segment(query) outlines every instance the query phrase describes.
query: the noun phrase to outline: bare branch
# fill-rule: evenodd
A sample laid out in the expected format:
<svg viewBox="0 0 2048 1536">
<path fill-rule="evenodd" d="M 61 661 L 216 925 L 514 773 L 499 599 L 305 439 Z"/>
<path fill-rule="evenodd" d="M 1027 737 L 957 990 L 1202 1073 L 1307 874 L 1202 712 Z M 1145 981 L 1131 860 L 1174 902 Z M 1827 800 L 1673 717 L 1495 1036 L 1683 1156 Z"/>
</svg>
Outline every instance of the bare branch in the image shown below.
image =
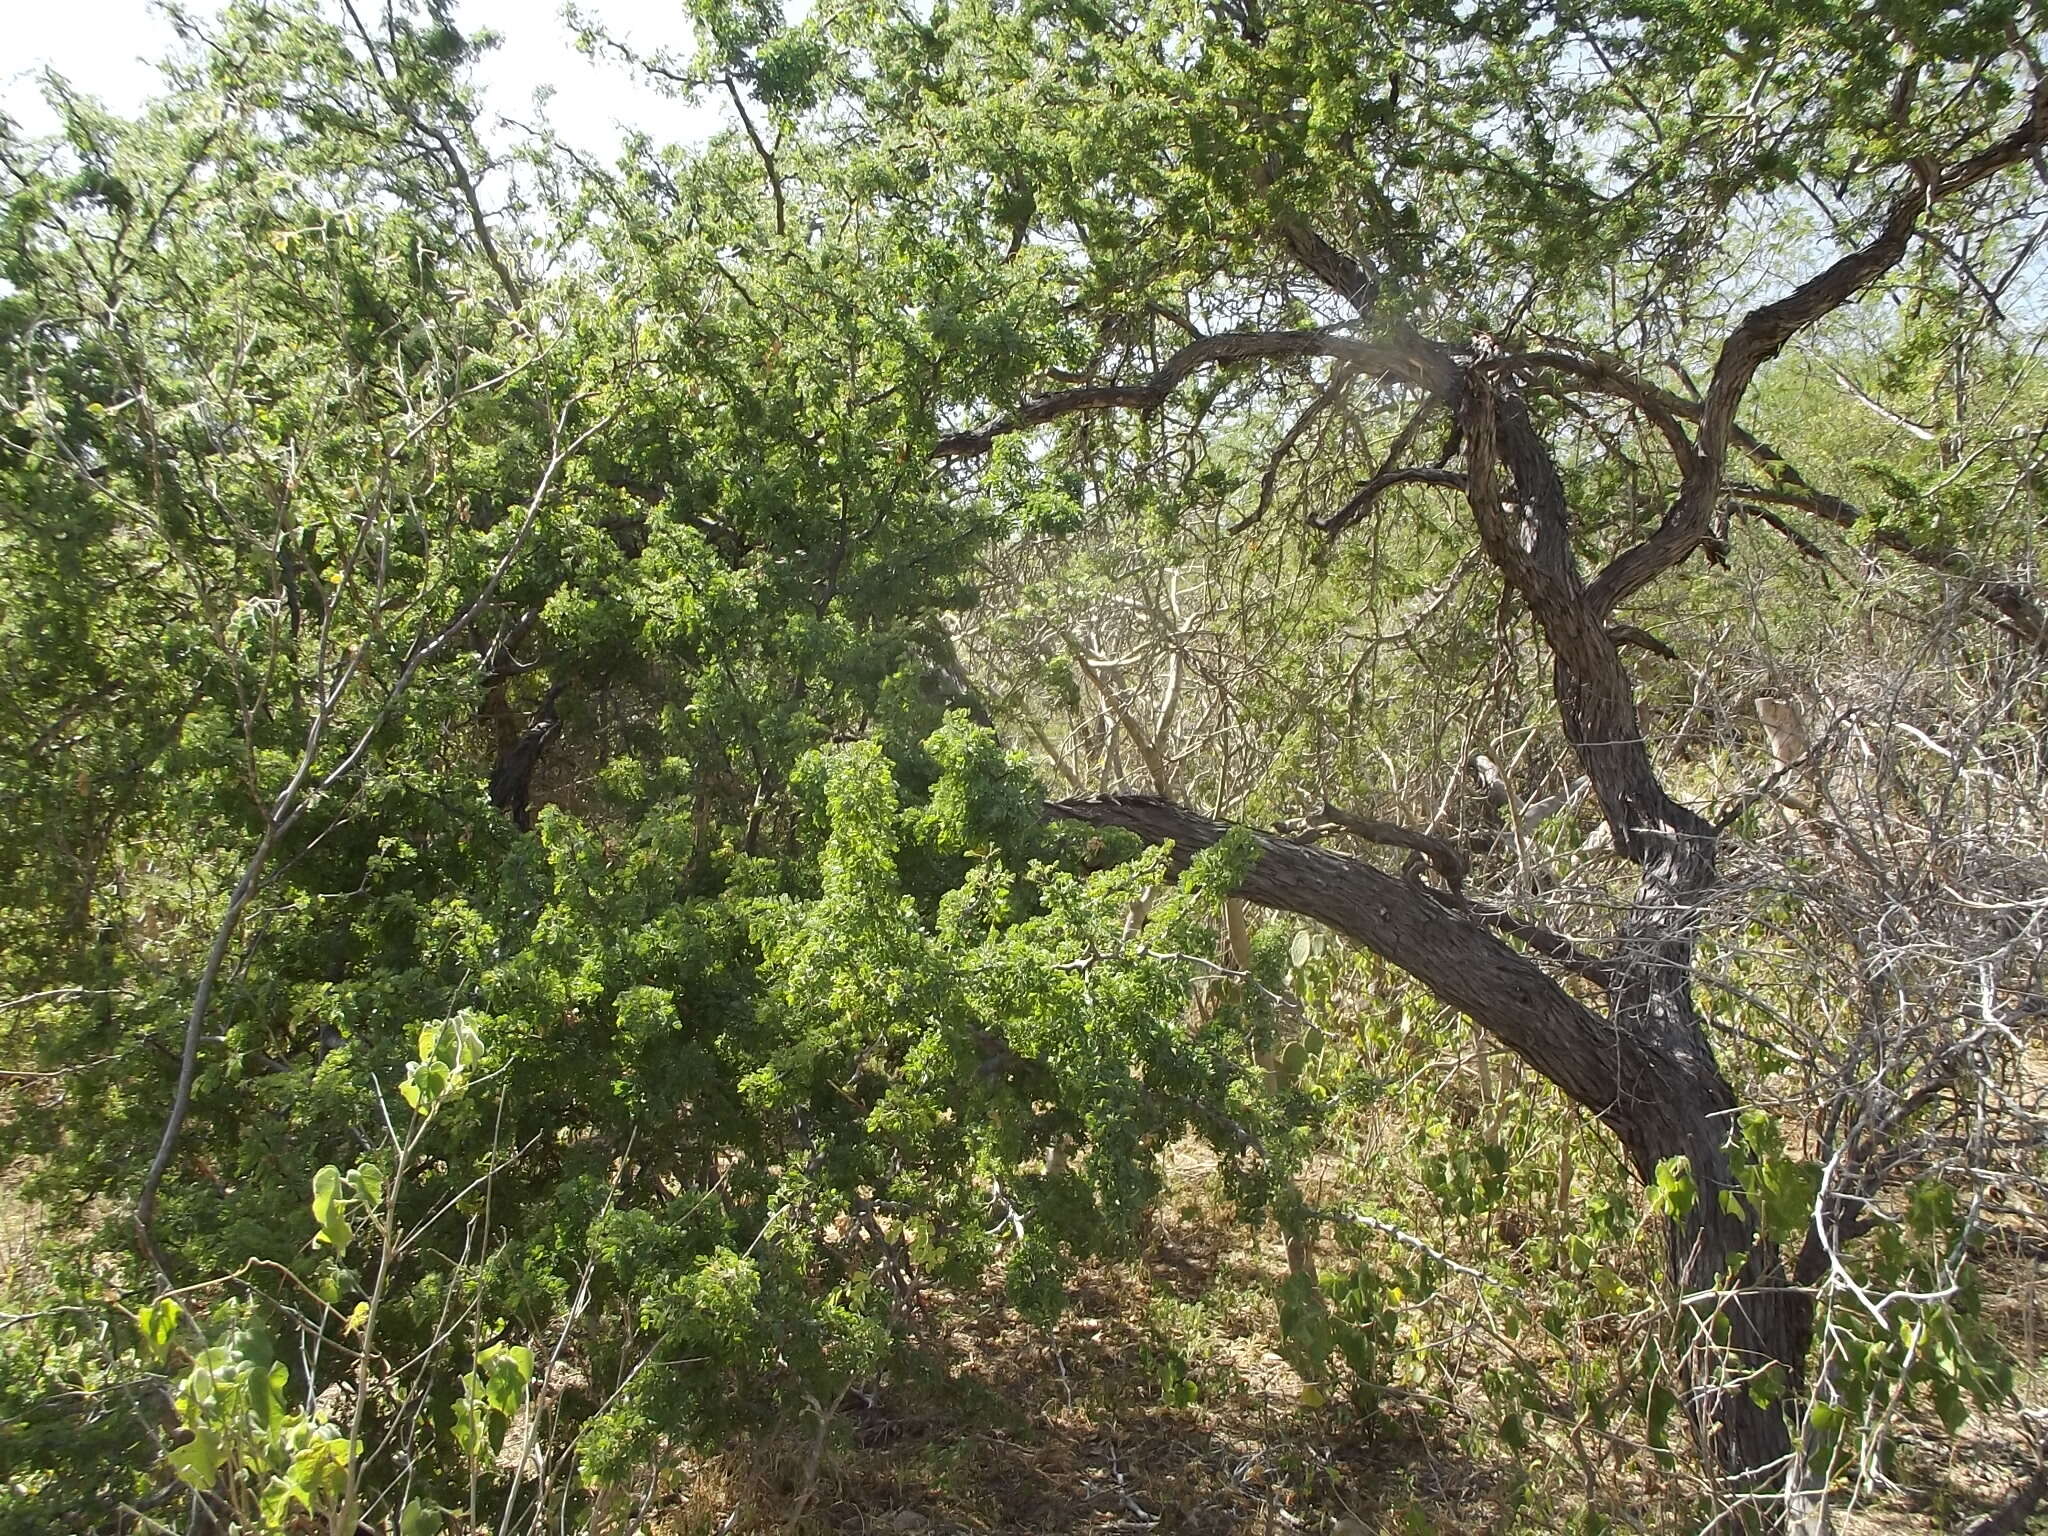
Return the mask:
<svg viewBox="0 0 2048 1536">
<path fill-rule="evenodd" d="M 770 191 L 774 212 L 776 233 L 779 237 L 787 234 L 786 206 L 783 180 L 775 156 L 758 131 L 735 79 L 728 74 L 724 79 L 724 84 L 738 115 L 746 135 L 762 164 Z"/>
<path fill-rule="evenodd" d="M 1872 516 L 1859 505 L 1814 487 L 1770 446 L 1745 433 L 1738 433 L 1738 443 L 1753 460 L 1774 473 L 1781 483 L 1774 487 L 1740 485 L 1732 488 L 1748 501 L 1794 507 L 1851 533 L 1866 535 L 1878 546 L 1891 551 L 1932 572 L 1959 581 L 1972 589 L 1972 595 L 1998 614 L 2001 626 L 2031 646 L 2048 651 L 2048 607 L 2035 587 L 1993 567 L 1951 544 L 1924 542 Z"/>
<path fill-rule="evenodd" d="M 1275 829 L 1297 844 L 1310 845 L 1332 831 L 1342 831 L 1371 842 L 1408 849 L 1428 857 L 1453 893 L 1460 890 L 1470 867 L 1466 855 L 1446 841 L 1432 835 L 1337 807 L 1325 801 L 1320 810 L 1296 827 Z"/>
<path fill-rule="evenodd" d="M 1414 353 L 1362 341 L 1328 328 L 1272 332 L 1229 332 L 1197 338 L 1180 348 L 1153 374 L 1139 383 L 1096 383 L 1041 396 L 979 428 L 942 436 L 932 452 L 935 459 L 971 458 L 987 453 L 1000 436 L 1046 424 L 1071 414 L 1123 409 L 1145 412 L 1159 409 L 1181 383 L 1201 367 L 1239 361 L 1326 357 L 1351 365 L 1352 369 L 1417 380 L 1424 370 Z"/>
<path fill-rule="evenodd" d="M 1735 418 L 1755 374 L 1797 334 L 1842 306 L 1903 259 L 1924 215 L 1935 204 L 2024 159 L 2048 139 L 2048 79 L 2035 86 L 2026 117 L 1997 143 L 1947 171 L 1918 166 L 1915 185 L 1895 198 L 1877 235 L 1778 299 L 1749 312 L 1725 341 L 1698 415 L 1693 458 L 1680 493 L 1655 532 L 1616 557 L 1590 586 L 1587 597 L 1598 612 L 1607 613 L 1696 548 L 1707 534 L 1736 425 Z"/>
<path fill-rule="evenodd" d="M 1234 535 L 1245 531 L 1259 522 L 1269 510 L 1277 490 L 1279 473 L 1288 455 L 1305 432 L 1319 417 L 1339 400 L 1356 373 L 1356 369 L 1348 364 L 1334 370 L 1329 381 L 1311 404 L 1301 412 L 1269 456 L 1267 467 L 1261 477 L 1259 498 L 1255 510 L 1233 524 L 1228 531 Z"/>
<path fill-rule="evenodd" d="M 1403 485 L 1431 485 L 1462 491 L 1466 489 L 1466 477 L 1462 473 L 1434 467 L 1417 465 L 1387 469 L 1374 476 L 1357 489 L 1342 507 L 1322 518 L 1312 520 L 1312 526 L 1333 537 L 1340 534 L 1367 514 L 1380 497 L 1393 488 Z"/>
</svg>

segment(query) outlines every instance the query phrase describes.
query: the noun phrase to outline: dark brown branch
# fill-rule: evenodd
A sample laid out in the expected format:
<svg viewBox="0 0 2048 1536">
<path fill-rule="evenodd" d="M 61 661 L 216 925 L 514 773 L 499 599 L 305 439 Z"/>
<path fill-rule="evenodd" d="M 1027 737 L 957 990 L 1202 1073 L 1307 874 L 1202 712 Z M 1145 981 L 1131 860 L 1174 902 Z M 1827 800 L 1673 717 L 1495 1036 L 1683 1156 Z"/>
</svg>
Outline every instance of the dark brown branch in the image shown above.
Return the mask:
<svg viewBox="0 0 2048 1536">
<path fill-rule="evenodd" d="M 932 454 L 939 459 L 974 457 L 987 453 L 999 437 L 1078 413 L 1123 409 L 1145 412 L 1161 408 L 1177 387 L 1199 368 L 1238 361 L 1327 357 L 1359 370 L 1413 379 L 1420 375 L 1419 361 L 1412 353 L 1370 343 L 1327 329 L 1272 332 L 1230 332 L 1197 338 L 1179 349 L 1149 377 L 1136 383 L 1102 383 L 1082 386 L 1038 397 L 980 428 L 942 436 Z"/>
<path fill-rule="evenodd" d="M 1389 490 L 1402 485 L 1431 485 L 1464 491 L 1467 477 L 1460 473 L 1430 466 L 1406 466 L 1384 470 L 1361 485 L 1341 507 L 1324 517 L 1312 520 L 1311 526 L 1332 537 L 1339 535 L 1366 515 L 1381 496 Z"/>
<path fill-rule="evenodd" d="M 1504 909 L 1475 905 L 1470 908 L 1474 917 L 1566 971 L 1608 990 L 1616 984 L 1617 971 L 1613 962 L 1587 951 L 1575 941 L 1554 930 L 1523 918 Z"/>
<path fill-rule="evenodd" d="M 1613 1130 L 1639 1174 L 1647 1176 L 1661 1158 L 1688 1148 L 1688 1139 L 1668 1115 L 1674 1088 L 1690 1064 L 1668 1060 L 1575 999 L 1527 958 L 1447 904 L 1443 896 L 1359 860 L 1266 834 L 1252 833 L 1259 857 L 1234 893 L 1246 900 L 1320 922 L 1412 976 L 1437 998 L 1469 1017 Z M 1131 831 L 1151 842 L 1172 842 L 1178 865 L 1221 840 L 1231 828 L 1154 795 L 1099 795 L 1050 804 L 1048 816 Z"/>
<path fill-rule="evenodd" d="M 1552 348 L 1484 360 L 1479 366 L 1490 373 L 1523 374 L 1542 369 L 1565 373 L 1636 406 L 1664 436 L 1684 476 L 1681 491 L 1655 533 L 1617 556 L 1584 592 L 1596 614 L 1605 614 L 1710 538 L 1729 445 L 1737 445 L 1803 493 L 1798 500 L 1781 491 L 1774 497 L 1847 527 L 1863 519 L 1860 509 L 1813 491 L 1733 419 L 1752 377 L 1797 332 L 1852 298 L 1902 257 L 1926 207 L 2038 152 L 2048 137 L 2048 80 L 2036 86 L 2028 117 L 1998 143 L 1897 200 L 1879 235 L 1780 300 L 1750 313 L 1728 339 L 1704 403 L 1656 385 L 1604 354 Z M 1090 384 L 1040 397 L 982 428 L 941 437 L 934 458 L 973 457 L 987 452 L 999 436 L 1080 412 L 1116 409 L 1155 410 L 1192 371 L 1211 362 L 1323 355 L 1412 384 L 1434 397 L 1448 397 L 1455 385 L 1448 349 L 1398 325 L 1392 340 L 1376 344 L 1326 331 L 1226 334 L 1192 341 L 1140 384 Z M 2012 634 L 2048 649 L 2048 612 L 2032 587 L 1991 571 L 1956 549 L 1923 547 L 1891 530 L 1878 530 L 1878 542 L 1926 567 L 1971 582 Z M 1377 292 L 1373 276 L 1305 225 L 1281 224 L 1277 231 L 1302 266 L 1341 295 L 1356 299 Z M 1451 483 L 1416 470 L 1393 470 L 1376 476 L 1319 527 L 1335 532 L 1356 520 L 1384 490 L 1401 483 Z M 1530 533 L 1566 534 L 1560 494 L 1556 517 L 1530 518 Z M 1562 538 L 1551 537 L 1550 575 L 1559 576 Z M 1697 425 L 1691 438 L 1682 423 Z"/>
<path fill-rule="evenodd" d="M 1610 623 L 1605 628 L 1608 637 L 1616 646 L 1631 646 L 1648 651 L 1665 659 L 1675 661 L 1680 659 L 1678 652 L 1668 643 L 1650 631 L 1634 624 L 1620 623 Z"/>
<path fill-rule="evenodd" d="M 1686 558 L 1708 534 L 1740 405 L 1757 371 L 1797 334 L 1842 306 L 1904 258 L 1924 215 L 1935 204 L 2022 160 L 2048 139 L 2048 77 L 2035 86 L 2026 118 L 1995 144 L 1947 171 L 1916 167 L 1915 185 L 1896 196 L 1876 236 L 1781 297 L 1748 313 L 1724 343 L 1698 416 L 1693 452 L 1680 492 L 1655 533 L 1618 555 L 1588 588 L 1588 599 L 1598 613 L 1608 613 L 1664 571 Z"/>
<path fill-rule="evenodd" d="M 1605 661 L 1586 650 L 1584 642 L 1593 634 L 1604 638 L 1584 600 L 1585 590 L 1570 544 L 1567 507 L 1562 481 L 1554 460 L 1530 420 L 1525 402 L 1515 392 L 1498 389 L 1483 366 L 1469 370 L 1461 400 L 1460 420 L 1467 463 L 1466 492 L 1486 555 L 1525 599 L 1545 629 L 1562 663 L 1581 673 L 1610 670 Z M 1634 732 L 1633 707 L 1625 729 Z"/>
<path fill-rule="evenodd" d="M 2037 648 L 2048 649 L 2048 610 L 2036 588 L 1997 570 L 1950 544 L 1923 542 L 1875 518 L 1855 503 L 1815 488 L 1765 444 L 1743 432 L 1738 439 L 1747 454 L 1779 479 L 1778 487 L 1739 486 L 1738 493 L 1750 501 L 1794 507 L 1849 532 L 1867 535 L 1873 543 L 1937 574 L 1962 582 L 1972 589 L 1972 595 L 1994 610 L 2009 633 Z M 1754 512 L 1775 524 L 1759 507 Z"/>
<path fill-rule="evenodd" d="M 344 0 L 345 12 L 368 53 L 388 105 L 429 142 L 429 149 L 438 149 L 455 182 L 481 251 L 513 306 L 523 302 L 523 290 L 497 246 L 474 179 L 457 144 L 445 130 L 423 119 L 386 68 L 384 56 L 351 0 Z"/>
<path fill-rule="evenodd" d="M 758 132 L 735 79 L 728 74 L 723 82 L 739 117 L 745 133 L 763 166 L 772 200 L 777 236 L 785 236 L 787 232 L 784 185 L 775 157 Z"/>
<path fill-rule="evenodd" d="M 1731 504 L 1735 511 L 1764 523 L 1785 538 L 1803 558 L 1818 563 L 1828 572 L 1841 576 L 1826 552 L 1791 525 L 1768 508 L 1754 503 L 1737 501 Z"/>
<path fill-rule="evenodd" d="M 1342 831 L 1374 843 L 1408 849 L 1428 858 L 1453 893 L 1460 891 L 1469 870 L 1469 858 L 1450 843 L 1433 835 L 1336 807 L 1325 801 L 1320 810 L 1297 825 L 1275 829 L 1299 845 L 1310 845 L 1333 831 Z"/>
<path fill-rule="evenodd" d="M 1542 370 L 1569 374 L 1595 390 L 1634 405 L 1663 435 L 1681 475 L 1689 471 L 1696 457 L 1691 437 L 1682 423 L 1697 416 L 1698 405 L 1639 376 L 1619 360 L 1593 350 L 1570 351 L 1554 348 L 1504 356 L 1492 364 L 1496 371 L 1524 377 Z"/>
<path fill-rule="evenodd" d="M 1339 250 L 1315 230 L 1298 221 L 1283 221 L 1275 227 L 1281 241 L 1302 267 L 1347 301 L 1361 314 L 1368 312 L 1376 302 L 1380 284 L 1378 275 L 1356 259 Z"/>
<path fill-rule="evenodd" d="M 1876 523 L 1856 504 L 1816 489 L 1772 447 L 1737 423 L 1730 430 L 1729 442 L 1779 483 L 1775 487 L 1725 486 L 1750 500 L 1792 507 L 1846 530 L 1864 530 L 1875 544 L 1933 572 L 1966 583 L 2013 635 L 2039 648 L 2048 648 L 2048 608 L 2036 589 L 1950 545 L 1924 543 L 1895 528 Z M 1666 439 L 1681 473 L 1688 472 L 1697 458 L 1684 424 L 1701 420 L 1702 404 L 1641 378 L 1620 361 L 1595 352 L 1579 353 L 1555 347 L 1506 357 L 1492 365 L 1496 371 L 1524 376 L 1543 369 L 1571 375 L 1594 389 L 1636 405 Z M 1764 506 L 1738 504 L 1736 510 L 1761 520 L 1781 534 L 1806 558 L 1831 567 L 1824 552 Z"/>
<path fill-rule="evenodd" d="M 506 681 L 538 669 L 541 661 L 523 662 L 517 658 L 516 649 L 538 624 L 542 610 L 538 604 L 529 606 L 509 622 L 501 625 L 497 634 L 482 648 L 479 659 L 479 681 L 487 692 L 496 689 Z"/>
<path fill-rule="evenodd" d="M 455 180 L 481 251 L 511 303 L 517 305 L 523 302 L 524 290 L 496 244 L 475 183 L 462 155 L 450 136 L 439 127 L 425 122 L 401 104 L 399 108 L 402 114 L 439 147 Z"/>
<path fill-rule="evenodd" d="M 1702 457 L 1717 466 L 1723 460 L 1739 403 L 1758 367 L 1775 356 L 1794 335 L 1838 308 L 1903 258 L 1921 219 L 1934 203 L 1959 193 L 2027 157 L 2030 151 L 2048 140 L 2048 78 L 2036 84 L 2026 117 L 1998 142 L 1946 172 L 1922 171 L 1913 186 L 1897 196 L 1878 235 L 1864 246 L 1843 257 L 1781 299 L 1749 313 L 1725 343 L 1702 411 L 1699 447 Z"/>
<path fill-rule="evenodd" d="M 1393 823 L 1360 815 L 1325 803 L 1317 814 L 1277 826 L 1274 831 L 1297 845 L 1310 845 L 1337 830 L 1383 845 L 1404 848 L 1429 859 L 1446 883 L 1454 911 L 1469 915 L 1571 973 L 1606 987 L 1614 980 L 1610 961 L 1589 953 L 1568 937 L 1502 909 L 1464 900 L 1461 892 L 1471 864 L 1465 851 L 1443 839 Z"/>
<path fill-rule="evenodd" d="M 1775 487 L 1726 486 L 1753 503 L 1768 502 L 1797 509 L 1847 531 L 1865 531 L 1875 544 L 1933 572 L 1966 583 L 2015 636 L 2037 647 L 2048 648 L 2048 611 L 2035 588 L 1987 565 L 1952 545 L 1924 543 L 1897 529 L 1877 523 L 1858 505 L 1813 487 L 1777 450 L 1737 423 L 1731 428 L 1729 443 L 1779 483 Z M 1494 368 L 1523 375 L 1542 369 L 1569 374 L 1592 387 L 1638 406 L 1664 435 L 1683 474 L 1697 460 L 1683 423 L 1700 421 L 1703 405 L 1637 376 L 1620 361 L 1592 352 L 1581 354 L 1555 348 L 1503 358 Z M 1831 567 L 1824 552 L 1764 506 L 1738 504 L 1736 510 L 1761 520 L 1789 540 L 1803 557 Z"/>
</svg>

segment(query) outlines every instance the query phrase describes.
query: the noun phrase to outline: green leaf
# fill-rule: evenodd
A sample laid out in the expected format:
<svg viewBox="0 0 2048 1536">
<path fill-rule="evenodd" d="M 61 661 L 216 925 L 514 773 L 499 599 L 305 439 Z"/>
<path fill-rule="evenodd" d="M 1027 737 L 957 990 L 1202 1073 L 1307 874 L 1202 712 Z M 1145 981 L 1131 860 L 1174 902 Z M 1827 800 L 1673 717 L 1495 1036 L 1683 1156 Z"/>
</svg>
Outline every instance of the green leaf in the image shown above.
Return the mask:
<svg viewBox="0 0 2048 1536">
<path fill-rule="evenodd" d="M 1760 1216 L 1767 1235 L 1781 1242 L 1794 1239 L 1806 1230 L 1810 1224 L 1822 1177 L 1820 1165 L 1814 1161 L 1777 1158 L 1763 1166 L 1760 1179 L 1762 1199 Z"/>
<path fill-rule="evenodd" d="M 423 1060 L 410 1064 L 405 1080 L 400 1084 L 400 1093 L 416 1114 L 424 1118 L 434 1113 L 448 1095 L 451 1082 L 451 1072 L 437 1060 Z"/>
<path fill-rule="evenodd" d="M 152 1364 L 162 1364 L 168 1359 L 171 1341 L 183 1315 L 179 1303 L 167 1297 L 155 1302 L 145 1303 L 138 1309 L 137 1322 L 145 1360 Z"/>
<path fill-rule="evenodd" d="M 185 1444 L 170 1451 L 168 1460 L 176 1476 L 189 1487 L 204 1492 L 212 1492 L 227 1456 L 220 1435 L 210 1426 L 200 1425 L 191 1429 L 192 1438 Z"/>
<path fill-rule="evenodd" d="M 530 1349 L 522 1345 L 492 1347 L 478 1356 L 478 1367 L 483 1379 L 484 1396 L 492 1408 L 507 1421 L 515 1416 L 523 1402 L 526 1389 L 532 1378 L 533 1357 Z"/>
<path fill-rule="evenodd" d="M 1959 1432 L 1969 1418 L 1969 1407 L 1965 1396 L 1954 1381 L 1946 1377 L 1936 1376 L 1927 1381 L 1928 1391 L 1937 1413 L 1946 1429 L 1952 1434 Z"/>
<path fill-rule="evenodd" d="M 489 1407 L 474 1396 L 466 1396 L 455 1403 L 453 1433 L 458 1446 L 471 1462 L 481 1462 L 496 1450 L 496 1436 L 491 1426 Z"/>
<path fill-rule="evenodd" d="M 1696 1204 L 1698 1191 L 1692 1175 L 1689 1159 L 1681 1154 L 1662 1159 L 1657 1165 L 1653 1179 L 1647 1191 L 1647 1201 L 1652 1210 L 1674 1222 L 1683 1221 Z"/>
<path fill-rule="evenodd" d="M 384 1185 L 384 1174 L 376 1164 L 366 1163 L 357 1166 L 349 1175 L 349 1182 L 354 1196 L 361 1204 L 367 1214 L 374 1215 L 382 1204 Z"/>
<path fill-rule="evenodd" d="M 352 1232 L 345 1215 L 341 1173 L 337 1165 L 329 1164 L 318 1169 L 313 1180 L 312 1211 L 318 1227 L 315 1240 L 339 1255 L 345 1251 L 352 1237 Z"/>
<path fill-rule="evenodd" d="M 1651 1385 L 1646 1410 L 1646 1426 L 1649 1443 L 1659 1449 L 1667 1448 L 1669 1423 L 1679 1401 L 1677 1395 L 1661 1380 Z"/>
<path fill-rule="evenodd" d="M 290 1375 L 282 1362 L 261 1363 L 252 1361 L 247 1380 L 252 1418 L 259 1427 L 272 1434 L 281 1430 L 291 1416 L 285 1397 Z"/>
</svg>

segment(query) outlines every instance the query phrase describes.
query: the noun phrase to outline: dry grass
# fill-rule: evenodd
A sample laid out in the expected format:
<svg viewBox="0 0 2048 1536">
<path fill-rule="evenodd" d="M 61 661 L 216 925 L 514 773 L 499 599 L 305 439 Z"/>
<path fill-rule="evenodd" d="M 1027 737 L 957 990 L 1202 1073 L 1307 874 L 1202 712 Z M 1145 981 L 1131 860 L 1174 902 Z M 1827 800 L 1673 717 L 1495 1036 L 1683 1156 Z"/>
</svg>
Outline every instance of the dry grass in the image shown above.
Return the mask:
<svg viewBox="0 0 2048 1536">
<path fill-rule="evenodd" d="M 1428 1532 L 1534 1533 L 1577 1528 L 1590 1510 L 1612 1530 L 1678 1532 L 1699 1526 L 1677 1485 L 1645 1457 L 1610 1463 L 1592 1501 L 1558 1431 L 1520 1457 L 1497 1441 L 1477 1393 L 1458 1403 L 1388 1393 L 1367 1404 L 1303 1405 L 1301 1380 L 1280 1357 L 1269 1288 L 1286 1268 L 1277 1234 L 1243 1234 L 1217 1210 L 1200 1158 L 1179 1159 L 1167 1209 L 1142 1260 L 1085 1273 L 1061 1322 L 1047 1330 L 1016 1317 L 997 1293 L 927 1297 L 929 1316 L 963 1320 L 929 1334 L 916 1366 L 872 1395 L 850 1394 L 834 1418 L 811 1496 L 792 1525 L 809 1461 L 811 1426 L 675 1470 L 653 1530 L 672 1536 L 781 1530 L 849 1536 L 1013 1536 L 1058 1532 L 1149 1533 L 1153 1536 L 1272 1536 L 1299 1531 L 1375 1536 Z M 1888 1536 L 1954 1530 L 1997 1502 L 2029 1467 L 2025 1425 L 2013 1415 L 1976 1421 L 1955 1440 L 1931 1422 L 1907 1425 L 1897 1464 L 1898 1489 L 1847 1517 L 1843 1536 Z M 2022 1396 L 2041 1401 L 2042 1373 L 2034 1356 Z M 2024 1314 L 2009 1308 L 2016 1352 Z"/>
<path fill-rule="evenodd" d="M 803 1530 L 821 1532 L 1151 1532 L 1214 1536 L 1326 1528 L 1334 1517 L 1374 1523 L 1385 1511 L 1420 1501 L 1473 1530 L 1489 1525 L 1503 1468 L 1474 1466 L 1419 1417 L 1397 1410 L 1368 1420 L 1348 1410 L 1304 1408 L 1301 1380 L 1275 1352 L 1268 1287 L 1281 1260 L 1278 1246 L 1225 1248 L 1211 1226 L 1164 1222 L 1146 1262 L 1087 1272 L 1064 1319 L 1050 1331 L 1020 1319 L 993 1294 L 929 1299 L 967 1322 L 951 1329 L 923 1369 L 870 1397 L 851 1395 L 841 1407 Z M 714 1479 L 729 1499 L 735 1480 L 752 1486 L 730 1530 L 774 1529 L 798 1494 L 805 1435 L 793 1433 L 784 1445 L 724 1456 L 693 1470 L 691 1497 L 670 1514 L 674 1533 L 724 1528 L 734 1506 L 707 1508 L 699 1478 Z"/>
</svg>

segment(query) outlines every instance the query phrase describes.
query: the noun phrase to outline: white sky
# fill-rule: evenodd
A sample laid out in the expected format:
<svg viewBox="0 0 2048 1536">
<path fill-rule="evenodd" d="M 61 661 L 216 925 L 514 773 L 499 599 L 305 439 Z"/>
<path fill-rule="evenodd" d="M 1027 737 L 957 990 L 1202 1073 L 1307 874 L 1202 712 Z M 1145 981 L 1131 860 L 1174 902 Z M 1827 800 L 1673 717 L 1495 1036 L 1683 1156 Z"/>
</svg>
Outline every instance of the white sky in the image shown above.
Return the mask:
<svg viewBox="0 0 2048 1536">
<path fill-rule="evenodd" d="M 645 130 L 659 142 L 676 142 L 703 136 L 715 113 L 664 98 L 640 84 L 619 65 L 594 62 L 578 52 L 561 14 L 563 0 L 458 0 L 457 20 L 467 30 L 492 29 L 503 41 L 480 65 L 479 78 L 489 112 L 528 120 L 535 89 L 554 87 L 547 113 L 562 138 L 577 149 L 609 161 L 620 142 L 619 124 Z M 39 98 L 38 75 L 52 67 L 82 92 L 118 112 L 133 112 L 156 88 L 155 60 L 171 50 L 174 40 L 168 21 L 146 0 L 4 0 L 0 25 L 0 108 L 31 133 L 48 132 L 54 122 Z M 685 51 L 689 26 L 676 0 L 582 0 L 581 10 L 642 51 L 662 47 Z"/>
</svg>

